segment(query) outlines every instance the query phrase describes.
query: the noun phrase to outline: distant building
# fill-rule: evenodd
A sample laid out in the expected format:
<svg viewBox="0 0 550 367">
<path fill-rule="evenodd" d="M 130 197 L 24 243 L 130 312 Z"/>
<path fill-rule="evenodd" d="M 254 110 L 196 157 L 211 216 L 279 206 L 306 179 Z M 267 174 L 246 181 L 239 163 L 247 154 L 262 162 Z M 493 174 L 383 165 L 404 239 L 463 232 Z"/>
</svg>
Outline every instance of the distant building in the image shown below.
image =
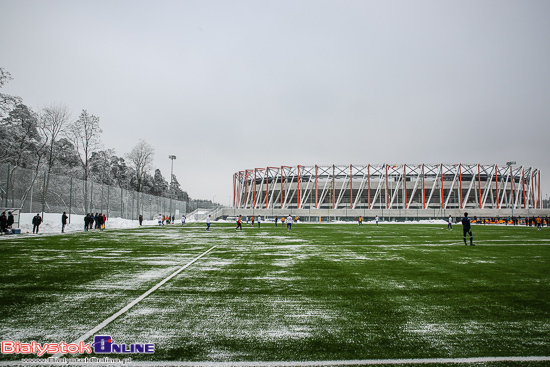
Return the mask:
<svg viewBox="0 0 550 367">
<path fill-rule="evenodd" d="M 233 209 L 335 209 L 378 210 L 391 209 L 419 210 L 426 209 L 453 209 L 457 210 L 470 209 L 492 210 L 509 209 L 541 209 L 542 205 L 540 170 L 533 167 L 458 163 L 460 164 L 422 164 L 338 165 L 290 166 L 257 168 L 236 172 L 233 177 Z"/>
</svg>

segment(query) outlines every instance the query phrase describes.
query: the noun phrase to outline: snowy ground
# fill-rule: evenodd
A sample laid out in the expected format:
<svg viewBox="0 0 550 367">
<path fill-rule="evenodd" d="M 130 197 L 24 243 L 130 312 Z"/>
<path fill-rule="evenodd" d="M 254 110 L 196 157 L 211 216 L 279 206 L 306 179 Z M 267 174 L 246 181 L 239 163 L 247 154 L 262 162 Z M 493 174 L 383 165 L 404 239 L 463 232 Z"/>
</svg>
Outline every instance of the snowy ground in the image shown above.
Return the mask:
<svg viewBox="0 0 550 367">
<path fill-rule="evenodd" d="M 41 233 L 61 233 L 62 224 L 61 223 L 61 219 L 62 213 L 44 213 L 43 222 L 40 226 L 39 231 Z M 133 220 L 118 218 L 108 218 L 106 224 L 106 229 L 121 228 L 136 228 L 140 226 L 137 220 Z M 70 223 L 65 227 L 65 232 L 79 232 L 84 230 L 84 215 L 76 215 L 72 214 L 70 219 Z M 33 228 L 32 219 L 37 213 L 20 213 L 20 228 L 22 234 L 31 233 Z M 144 220 L 143 225 L 150 225 L 157 224 L 155 220 Z"/>
<path fill-rule="evenodd" d="M 61 219 L 62 213 L 44 213 L 43 222 L 40 226 L 39 232 L 44 234 L 61 233 Z M 106 224 L 106 229 L 138 228 L 140 223 L 136 220 L 125 219 L 119 217 L 115 218 L 108 218 Z M 84 215 L 79 215 L 71 214 L 70 222 L 65 229 L 66 233 L 83 231 L 84 223 Z M 32 219 L 37 213 L 21 213 L 20 224 L 21 234 L 32 233 Z M 431 224 L 441 224 L 446 225 L 445 220 L 422 220 L 424 221 L 404 222 L 394 222 L 397 223 L 408 223 Z M 157 220 L 144 220 L 142 225 L 158 225 Z M 356 222 L 352 222 L 334 221 L 333 224 L 357 224 Z M 374 224 L 376 221 L 365 221 L 365 224 Z M 218 220 L 222 222 L 232 223 L 233 221 Z M 181 225 L 179 221 L 176 221 L 175 225 Z M 267 224 L 271 222 L 264 222 Z"/>
</svg>

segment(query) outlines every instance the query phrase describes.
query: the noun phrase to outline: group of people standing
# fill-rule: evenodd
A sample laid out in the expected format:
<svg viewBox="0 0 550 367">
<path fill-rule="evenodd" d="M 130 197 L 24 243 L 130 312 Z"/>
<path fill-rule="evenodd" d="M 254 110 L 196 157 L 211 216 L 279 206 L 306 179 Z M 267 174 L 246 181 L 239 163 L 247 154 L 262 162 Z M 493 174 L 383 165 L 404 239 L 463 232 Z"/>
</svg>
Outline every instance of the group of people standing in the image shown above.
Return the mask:
<svg viewBox="0 0 550 367">
<path fill-rule="evenodd" d="M 360 216 L 358 218 L 358 225 L 363 225 L 363 218 L 364 217 Z M 376 215 L 375 220 L 376 225 L 378 228 L 379 222 L 379 217 L 377 216 Z"/>
<path fill-rule="evenodd" d="M 159 226 L 172 223 L 174 222 L 174 216 L 168 216 L 159 214 L 158 218 L 158 222 Z M 141 226 L 141 221 L 140 224 Z"/>
<path fill-rule="evenodd" d="M 286 222 L 287 226 L 287 230 L 290 231 L 294 220 L 292 216 L 289 214 L 286 218 L 284 217 L 281 218 L 281 222 L 284 223 Z M 242 232 L 242 217 L 240 214 L 236 219 L 236 226 L 235 230 L 236 230 L 240 229 Z M 261 224 L 262 220 L 261 216 L 257 217 L 258 228 L 261 228 Z M 253 216 L 251 218 L 251 225 L 254 226 L 255 220 Z M 210 225 L 210 218 L 208 218 L 207 221 L 207 226 L 209 229 Z M 278 217 L 275 217 L 275 226 L 277 226 L 278 221 Z M 296 223 L 298 221 L 298 217 L 296 217 L 295 219 Z M 247 222 L 248 224 L 248 218 L 246 218 Z"/>
<path fill-rule="evenodd" d="M 14 223 L 14 217 L 11 211 L 8 211 L 8 212 L 7 216 L 5 210 L 0 216 L 0 233 L 3 234 L 7 232 L 11 229 Z"/>
<path fill-rule="evenodd" d="M 87 231 L 90 229 L 98 229 L 102 230 L 105 228 L 105 224 L 107 219 L 105 214 L 99 213 L 95 213 L 95 215 L 92 213 L 88 213 L 84 218 L 84 230 Z"/>
</svg>

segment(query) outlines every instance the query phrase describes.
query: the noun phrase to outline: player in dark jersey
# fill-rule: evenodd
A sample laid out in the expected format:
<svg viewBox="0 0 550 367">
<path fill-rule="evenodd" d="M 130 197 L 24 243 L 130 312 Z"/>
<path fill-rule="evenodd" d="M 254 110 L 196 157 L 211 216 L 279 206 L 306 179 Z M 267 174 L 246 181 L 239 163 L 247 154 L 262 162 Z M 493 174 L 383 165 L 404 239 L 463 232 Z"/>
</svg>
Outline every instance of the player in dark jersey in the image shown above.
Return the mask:
<svg viewBox="0 0 550 367">
<path fill-rule="evenodd" d="M 462 220 L 463 232 L 463 236 L 464 244 L 467 245 L 466 236 L 467 233 L 469 233 L 470 239 L 470 245 L 474 247 L 473 240 L 473 235 L 472 233 L 470 220 L 468 217 L 468 212 L 464 213 L 464 217 Z"/>
</svg>

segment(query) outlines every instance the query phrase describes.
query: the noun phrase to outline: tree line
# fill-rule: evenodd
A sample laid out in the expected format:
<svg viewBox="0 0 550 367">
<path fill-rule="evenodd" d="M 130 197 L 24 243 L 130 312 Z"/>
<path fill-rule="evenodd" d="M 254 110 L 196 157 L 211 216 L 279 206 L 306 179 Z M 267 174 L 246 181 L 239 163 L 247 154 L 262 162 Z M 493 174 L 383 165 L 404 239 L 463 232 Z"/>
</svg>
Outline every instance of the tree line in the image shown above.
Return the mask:
<svg viewBox="0 0 550 367">
<path fill-rule="evenodd" d="M 55 103 L 44 107 L 36 111 L 24 104 L 21 97 L 0 93 L 0 162 L 9 164 L 11 178 L 19 167 L 35 171 L 33 183 L 39 172 L 67 176 L 162 197 L 170 197 L 170 183 L 162 174 L 159 168 L 153 169 L 154 148 L 142 139 L 123 157 L 117 156 L 114 149 L 104 149 L 101 140 L 100 118 L 83 109 L 77 119 L 73 119 L 67 106 L 61 103 Z M 213 202 L 205 200 L 192 200 L 181 187 L 175 175 L 172 175 L 172 198 L 188 202 L 188 209 L 196 207 L 211 207 Z M 0 89 L 13 78 L 9 72 L 0 67 Z"/>
</svg>

